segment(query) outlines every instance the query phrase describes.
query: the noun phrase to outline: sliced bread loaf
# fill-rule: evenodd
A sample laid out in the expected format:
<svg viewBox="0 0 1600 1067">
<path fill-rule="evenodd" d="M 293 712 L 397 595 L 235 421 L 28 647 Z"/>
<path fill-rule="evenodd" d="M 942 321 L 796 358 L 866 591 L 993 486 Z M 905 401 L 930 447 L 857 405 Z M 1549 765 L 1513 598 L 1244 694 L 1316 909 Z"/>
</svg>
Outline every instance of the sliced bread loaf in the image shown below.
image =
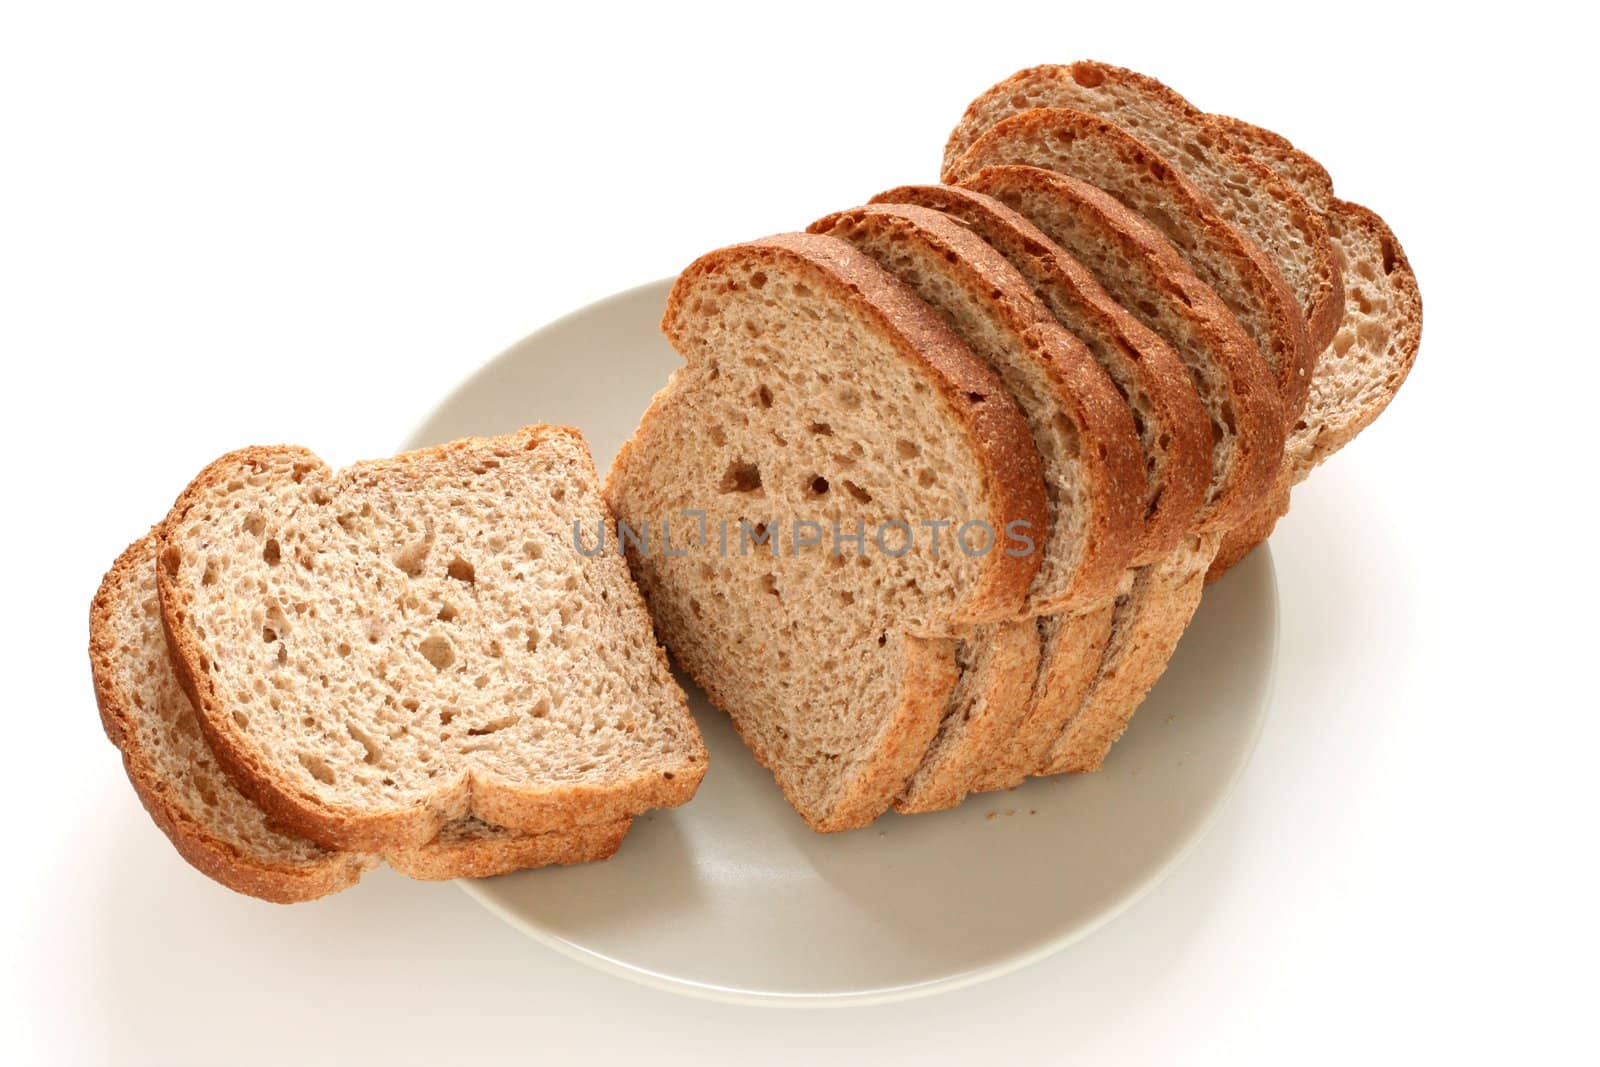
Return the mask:
<svg viewBox="0 0 1600 1067">
<path fill-rule="evenodd" d="M 1252 336 L 1275 375 L 1286 418 L 1296 417 L 1304 404 L 1315 354 L 1308 337 L 1306 320 L 1276 265 L 1259 246 L 1224 219 L 1207 196 L 1153 149 L 1116 125 L 1080 110 L 1053 108 L 1021 112 L 989 127 L 949 169 L 946 179 L 959 182 L 989 165 L 1027 164 L 1075 176 L 1105 191 L 1153 224 L 1182 254 L 1194 271 L 1222 298 Z"/>
<path fill-rule="evenodd" d="M 974 352 L 991 363 L 1024 413 L 1042 459 L 1052 521 L 1038 583 L 1027 607 L 1031 614 L 1054 614 L 1096 604 L 1114 596 L 1148 519 L 1142 504 L 1145 493 L 1144 459 L 1130 409 L 1085 345 L 1058 322 L 1022 273 L 977 234 L 940 212 L 909 204 L 879 203 L 828 216 L 812 228 L 850 241 L 898 276 L 945 317 Z M 927 754 L 895 804 L 902 813 L 937 810 L 959 804 L 975 775 L 993 760 L 997 745 L 1010 740 L 1027 714 L 1030 679 L 970 678 L 963 690 L 1009 694 L 1009 702 L 953 701 Z M 974 650 L 966 653 L 967 672 L 1015 671 L 1018 655 Z M 1038 661 L 1036 628 L 1030 624 L 1007 631 L 1008 644 L 1032 643 L 1031 661 Z M 1045 583 L 1055 559 L 1055 589 Z"/>
<path fill-rule="evenodd" d="M 912 203 L 940 210 L 974 231 L 1013 265 L 1064 327 L 1084 341 L 1132 410 L 1144 450 L 1146 465 L 1146 536 L 1131 563 L 1141 565 L 1156 561 L 1184 542 L 1207 490 L 1212 470 L 1210 422 L 1182 361 L 1169 346 L 1114 301 L 1084 267 L 1019 214 L 987 195 L 949 185 L 896 188 L 875 198 L 876 202 Z M 1111 631 L 1113 612 L 1109 599 L 1068 616 L 1056 616 L 1039 624 L 1043 670 L 1036 674 L 1015 729 L 980 760 L 980 769 L 967 785 L 974 792 L 1017 783 L 1035 767 L 1092 680 Z"/>
<path fill-rule="evenodd" d="M 1216 123 L 1157 80 L 1110 64 L 1082 61 L 1070 64 L 1035 66 L 1006 78 L 973 101 L 946 144 L 945 166 L 949 169 L 985 130 L 1010 116 L 1033 108 L 1069 108 L 1098 116 L 1126 130 L 1175 167 L 1209 198 L 1223 216 L 1269 255 L 1293 291 L 1307 323 L 1311 350 L 1320 352 L 1332 338 L 1343 313 L 1343 296 L 1339 271 L 1321 214 L 1291 185 L 1232 138 L 1228 128 Z"/>
<path fill-rule="evenodd" d="M 868 824 L 888 807 L 927 752 L 957 682 L 955 635 L 971 625 L 1015 618 L 1039 569 L 1038 552 L 972 551 L 960 528 L 976 523 L 998 533 L 1017 523 L 1041 537 L 1048 523 L 1040 461 L 1024 419 L 999 379 L 915 293 L 850 244 L 823 235 L 791 234 L 713 252 L 683 271 L 672 291 L 662 329 L 687 362 L 661 391 L 613 466 L 605 493 L 622 523 L 651 531 L 654 548 L 630 541 L 628 555 L 663 638 L 676 660 L 724 711 L 809 825 L 822 832 Z"/>
<path fill-rule="evenodd" d="M 239 892 L 277 903 L 306 901 L 349 887 L 381 859 L 376 854 L 333 851 L 283 831 L 241 793 L 217 764 L 168 657 L 157 598 L 155 537 L 149 534 L 129 547 L 109 570 L 90 608 L 90 655 L 96 693 L 104 730 L 121 752 L 128 777 L 145 808 L 185 859 L 207 876 Z M 389 854 L 390 864 L 413 877 L 435 879 L 490 876 L 530 867 L 603 859 L 615 851 L 627 829 L 627 821 L 573 832 L 522 836 L 468 817 L 447 825 L 435 841 Z"/>
<path fill-rule="evenodd" d="M 326 847 L 391 852 L 432 842 L 446 824 L 469 815 L 525 833 L 614 823 L 651 807 L 679 804 L 691 797 L 707 765 L 704 748 L 617 549 L 582 553 L 577 535 L 608 524 L 591 458 L 576 430 L 531 426 L 505 438 L 473 439 L 331 471 L 309 451 L 287 447 L 243 449 L 213 462 L 180 497 L 159 531 L 158 590 L 173 661 L 218 763 L 271 820 Z"/>
</svg>

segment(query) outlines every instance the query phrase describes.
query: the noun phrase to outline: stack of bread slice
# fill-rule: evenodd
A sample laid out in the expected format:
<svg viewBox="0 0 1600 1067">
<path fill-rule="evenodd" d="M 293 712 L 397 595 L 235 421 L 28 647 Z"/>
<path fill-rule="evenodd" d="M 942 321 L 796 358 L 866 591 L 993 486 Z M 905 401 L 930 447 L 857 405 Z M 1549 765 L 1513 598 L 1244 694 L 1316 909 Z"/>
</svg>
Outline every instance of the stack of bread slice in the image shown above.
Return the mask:
<svg viewBox="0 0 1600 1067">
<path fill-rule="evenodd" d="M 215 460 L 186 489 L 163 522 L 126 550 L 107 574 L 91 608 L 91 661 L 103 724 L 148 812 L 193 866 L 235 890 L 276 902 L 308 900 L 350 886 L 381 860 L 417 879 L 475 877 L 607 858 L 618 848 L 635 814 L 689 800 L 706 768 L 706 752 L 614 542 L 595 551 L 596 532 L 610 523 L 591 456 L 575 430 L 533 426 L 502 438 L 474 439 L 332 471 L 303 448 L 249 448 Z"/>
<path fill-rule="evenodd" d="M 806 821 L 821 832 L 861 827 L 890 808 L 909 813 L 951 808 L 971 792 L 1013 787 L 1031 776 L 1097 769 L 1170 658 L 1205 586 L 1269 533 L 1296 483 L 1379 415 L 1406 377 L 1420 341 L 1421 297 L 1399 242 L 1374 213 L 1335 198 L 1326 171 L 1280 136 L 1228 117 L 1206 114 L 1155 80 L 1101 63 L 1023 70 L 975 99 L 948 141 L 941 184 L 897 188 L 794 233 L 710 253 L 678 278 L 662 325 L 687 362 L 658 396 L 606 481 L 606 498 L 632 528 L 680 522 L 669 552 L 636 541 L 627 556 L 669 651 L 724 711 Z M 1031 530 L 1025 552 L 994 531 Z M 883 529 L 926 534 L 883 545 Z"/>
</svg>

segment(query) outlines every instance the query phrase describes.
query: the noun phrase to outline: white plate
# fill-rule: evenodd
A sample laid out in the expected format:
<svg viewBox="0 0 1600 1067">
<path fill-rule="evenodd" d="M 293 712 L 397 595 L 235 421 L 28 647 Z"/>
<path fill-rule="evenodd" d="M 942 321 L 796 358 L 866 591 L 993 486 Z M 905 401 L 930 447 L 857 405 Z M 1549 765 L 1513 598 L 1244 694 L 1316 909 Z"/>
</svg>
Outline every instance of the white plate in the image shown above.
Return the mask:
<svg viewBox="0 0 1600 1067">
<path fill-rule="evenodd" d="M 1276 592 L 1269 553 L 1259 550 L 1209 591 L 1173 663 L 1100 773 L 1034 781 L 1014 791 L 973 797 L 955 811 L 910 817 L 887 815 L 869 829 L 822 836 L 808 830 L 716 711 L 690 686 L 691 701 L 711 754 L 710 769 L 695 800 L 681 808 L 639 818 L 617 856 L 605 863 L 460 883 L 467 892 L 514 927 L 586 963 L 658 987 L 715 999 L 806 1004 L 882 1001 L 927 994 L 993 977 L 1059 950 L 1119 914 L 1160 879 L 1201 836 L 1244 767 L 1266 714 L 1277 627 Z M 407 441 L 408 448 L 545 421 L 574 425 L 584 432 L 603 470 L 679 359 L 656 329 L 669 284 L 664 280 L 600 301 L 537 332 L 483 368 L 450 396 Z"/>
</svg>

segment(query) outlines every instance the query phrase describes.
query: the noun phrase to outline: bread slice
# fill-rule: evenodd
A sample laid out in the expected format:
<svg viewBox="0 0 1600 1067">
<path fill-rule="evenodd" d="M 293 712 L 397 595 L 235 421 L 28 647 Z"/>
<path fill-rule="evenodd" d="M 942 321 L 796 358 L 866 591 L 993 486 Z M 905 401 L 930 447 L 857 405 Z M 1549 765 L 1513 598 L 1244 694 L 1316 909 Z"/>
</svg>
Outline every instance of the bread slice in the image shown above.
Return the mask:
<svg viewBox="0 0 1600 1067">
<path fill-rule="evenodd" d="M 911 203 L 939 210 L 965 225 L 1004 256 L 1022 274 L 1061 324 L 1083 341 L 1132 409 L 1146 458 L 1145 538 L 1131 562 L 1136 566 L 1155 562 L 1184 542 L 1208 488 L 1212 470 L 1210 422 L 1185 367 L 1175 352 L 1111 298 L 1086 268 L 1015 211 L 983 194 L 953 186 L 917 186 L 895 189 L 875 197 L 875 202 Z M 1108 599 L 1072 614 L 1039 621 L 1044 671 L 1035 674 L 1016 728 L 985 756 L 967 788 L 977 792 L 1017 784 L 1038 762 L 1086 691 L 1111 633 L 1114 604 Z"/>
<path fill-rule="evenodd" d="M 1027 608 L 1032 615 L 1056 614 L 1112 598 L 1146 528 L 1144 459 L 1130 409 L 1085 345 L 1062 326 L 1039 299 L 1027 277 L 978 235 L 940 212 L 913 205 L 878 203 L 827 216 L 811 228 L 848 240 L 907 283 L 946 318 L 974 352 L 990 362 L 1020 406 L 1042 459 L 1052 519 L 1040 575 Z M 1005 691 L 1010 702 L 952 703 L 927 754 L 894 806 L 904 813 L 938 810 L 959 804 L 975 775 L 993 760 L 998 743 L 1013 736 L 1028 710 L 1031 682 L 973 678 L 968 685 L 979 692 Z M 969 651 L 969 671 L 1014 671 L 1019 656 Z M 1032 661 L 1038 660 L 1036 627 L 1007 630 L 1008 645 L 1033 644 Z"/>
<path fill-rule="evenodd" d="M 1285 419 L 1270 370 L 1237 319 L 1158 231 L 1105 192 L 1071 176 L 1032 166 L 1004 165 L 981 169 L 962 181 L 961 187 L 990 196 L 1012 209 L 1085 267 L 1118 304 L 1178 354 L 1209 417 L 1213 439 L 1211 476 L 1204 502 L 1193 523 L 1201 531 L 1228 528 L 1253 513 L 1268 496 L 1282 459 Z"/>
<path fill-rule="evenodd" d="M 1306 412 L 1288 438 L 1285 474 L 1273 498 L 1250 521 L 1228 532 L 1212 565 L 1211 578 L 1218 577 L 1266 538 L 1289 506 L 1289 488 L 1305 480 L 1313 469 L 1355 438 L 1385 410 L 1409 374 L 1421 342 L 1422 304 L 1416 278 L 1399 240 L 1381 218 L 1365 207 L 1334 199 L 1327 217 L 1348 283 L 1344 323 L 1317 367 Z"/>
<path fill-rule="evenodd" d="M 332 471 L 306 449 L 253 447 L 217 459 L 185 490 L 159 529 L 158 591 L 173 661 L 218 763 L 271 820 L 326 847 L 391 852 L 433 841 L 447 823 L 468 815 L 525 834 L 613 823 L 652 807 L 680 804 L 691 797 L 706 767 L 706 752 L 616 548 L 581 553 L 577 536 L 609 524 L 592 461 L 576 430 L 530 427 L 502 438 L 471 439 Z"/>
<path fill-rule="evenodd" d="M 1214 289 L 1247 329 L 1274 372 L 1286 417 L 1293 420 L 1303 408 L 1316 355 L 1309 341 L 1306 320 L 1277 267 L 1256 244 L 1225 220 L 1207 197 L 1160 154 L 1118 126 L 1079 110 L 1050 108 L 1021 112 L 990 126 L 949 169 L 945 180 L 960 182 L 988 165 L 1027 164 L 1075 176 L 1104 190 L 1153 224 L 1183 255 L 1198 276 Z"/>
<path fill-rule="evenodd" d="M 910 204 L 936 210 L 964 225 L 1003 256 L 1027 280 L 1037 298 L 1074 337 L 1081 340 L 1131 410 L 1143 451 L 1145 467 L 1143 533 L 1132 560 L 1135 565 L 1158 559 L 1183 540 L 1206 496 L 1212 470 L 1210 419 L 1182 360 L 1168 344 L 1117 303 L 1086 268 L 1024 217 L 991 196 L 955 185 L 901 186 L 873 197 L 872 203 Z"/>
<path fill-rule="evenodd" d="M 1092 603 L 1114 591 L 1145 533 L 1145 463 L 1136 425 L 1126 402 L 1083 343 L 1058 323 L 1024 276 L 982 238 L 938 211 L 905 204 L 877 203 L 825 216 L 808 229 L 850 242 L 906 284 L 942 315 L 973 352 L 991 364 L 1022 412 L 1043 465 L 1050 522 L 1043 544 L 1040 571 L 1024 609 L 1028 615 L 1051 614 L 1081 603 Z"/>
<path fill-rule="evenodd" d="M 107 735 L 122 753 L 126 772 L 147 811 L 185 859 L 204 874 L 239 892 L 277 903 L 305 901 L 347 888 L 381 860 L 376 854 L 333 851 L 283 831 L 236 789 L 212 756 L 190 702 L 172 669 L 162 628 L 156 588 L 156 543 L 153 533 L 129 546 L 106 574 L 90 611 L 90 656 L 101 719 Z M 626 821 L 570 833 L 519 835 L 469 817 L 447 825 L 435 841 L 389 855 L 390 864 L 413 877 L 435 879 L 490 876 L 530 867 L 604 859 L 614 852 L 629 827 Z"/>
<path fill-rule="evenodd" d="M 1416 279 L 1400 243 L 1380 217 L 1360 205 L 1334 200 L 1328 218 L 1346 280 L 1346 317 L 1333 343 L 1319 362 L 1306 412 L 1290 437 L 1278 490 L 1256 515 L 1219 536 L 1203 539 L 1194 555 L 1154 582 L 1143 598 L 1140 619 L 1132 624 L 1136 635 L 1121 658 L 1109 657 L 1078 716 L 1053 748 L 1043 769 L 1046 774 L 1096 770 L 1166 666 L 1199 602 L 1203 581 L 1217 578 L 1267 536 L 1288 505 L 1289 489 L 1381 415 L 1409 374 L 1420 344 L 1422 308 Z"/>
<path fill-rule="evenodd" d="M 945 166 L 950 168 L 986 129 L 1011 115 L 1035 108 L 1068 108 L 1095 115 L 1120 127 L 1162 156 L 1204 193 L 1223 216 L 1267 253 L 1287 281 L 1307 322 L 1311 350 L 1319 352 L 1332 340 L 1344 310 L 1342 283 L 1322 215 L 1290 184 L 1233 139 L 1228 128 L 1216 122 L 1157 80 L 1110 64 L 1082 61 L 1065 65 L 1044 65 L 1023 70 L 997 84 L 972 102 L 946 145 Z"/>
<path fill-rule="evenodd" d="M 914 292 L 846 242 L 820 235 L 789 234 L 713 252 L 686 269 L 673 287 L 662 329 L 686 361 L 656 398 L 607 477 L 606 496 L 622 523 L 652 531 L 654 549 L 630 541 L 628 556 L 664 640 L 678 664 L 701 684 L 812 828 L 830 832 L 866 825 L 885 810 L 924 756 L 956 686 L 956 637 L 969 625 L 1010 620 L 1021 611 L 1040 564 L 1037 551 L 969 553 L 956 543 L 962 523 L 982 523 L 999 532 L 1016 522 L 1041 535 L 1048 521 L 1040 462 L 1025 421 L 999 379 Z M 864 543 L 834 540 L 834 523 L 845 538 L 863 531 Z M 893 523 L 902 523 L 917 535 L 911 545 Z"/>
</svg>

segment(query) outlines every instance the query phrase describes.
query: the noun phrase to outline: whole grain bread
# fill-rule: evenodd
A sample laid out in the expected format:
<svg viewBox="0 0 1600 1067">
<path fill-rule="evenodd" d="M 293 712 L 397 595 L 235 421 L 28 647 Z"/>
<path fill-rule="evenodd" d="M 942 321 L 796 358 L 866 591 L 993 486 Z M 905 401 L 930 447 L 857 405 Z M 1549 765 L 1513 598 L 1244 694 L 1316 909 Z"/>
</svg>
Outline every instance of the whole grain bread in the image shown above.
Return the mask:
<svg viewBox="0 0 1600 1067">
<path fill-rule="evenodd" d="M 1027 607 L 1029 614 L 1054 614 L 1096 604 L 1115 594 L 1123 569 L 1137 551 L 1148 517 L 1142 505 L 1146 481 L 1136 424 L 1126 402 L 1086 346 L 1056 319 L 1026 276 L 980 236 L 937 210 L 899 203 L 878 203 L 827 216 L 812 228 L 849 241 L 899 277 L 942 315 L 970 348 L 994 367 L 1026 418 L 1042 460 L 1052 522 L 1039 578 Z M 919 812 L 954 806 L 963 798 L 973 777 L 992 761 L 997 743 L 1012 737 L 1027 711 L 1032 679 L 965 676 L 1015 671 L 1020 657 L 1014 646 L 1008 654 L 978 648 L 961 653 L 966 683 L 957 693 L 1005 693 L 1008 701 L 954 699 L 922 763 L 896 802 L 897 811 Z M 1008 631 L 1008 645 L 1030 644 L 1032 663 L 1038 659 L 1036 627 L 1029 625 Z"/>
<path fill-rule="evenodd" d="M 682 803 L 692 795 L 706 767 L 706 752 L 617 548 L 580 552 L 579 534 L 609 525 L 591 458 L 576 430 L 531 427 L 504 437 L 467 440 L 332 471 L 307 450 L 288 447 L 247 449 L 224 456 L 196 477 L 159 528 L 157 586 L 172 659 L 218 763 L 271 820 L 326 847 L 394 853 L 435 840 L 446 823 L 469 816 L 524 834 L 616 823 L 648 808 Z"/>
<path fill-rule="evenodd" d="M 1050 240 L 1085 266 L 1115 301 L 1178 354 L 1209 417 L 1213 439 L 1211 480 L 1195 526 L 1202 531 L 1229 527 L 1254 512 L 1269 493 L 1282 460 L 1285 419 L 1272 374 L 1247 333 L 1215 292 L 1197 276 L 1178 252 L 1155 228 L 1103 191 L 1071 176 L 1032 166 L 1006 165 L 983 168 L 962 181 L 961 187 L 985 194 L 1017 212 Z"/>
<path fill-rule="evenodd" d="M 1198 187 L 1225 218 L 1269 255 L 1288 283 L 1307 322 L 1311 350 L 1319 352 L 1331 341 L 1341 319 L 1344 305 L 1341 278 L 1321 212 L 1271 167 L 1253 156 L 1248 145 L 1236 142 L 1229 126 L 1215 121 L 1156 79 L 1104 63 L 1083 61 L 1039 66 L 1013 74 L 976 98 L 952 133 L 945 150 L 945 167 L 950 169 L 985 130 L 1009 116 L 1035 108 L 1069 108 L 1101 117 L 1137 137 Z"/>
<path fill-rule="evenodd" d="M 1294 419 L 1303 407 L 1316 354 L 1310 343 L 1306 320 L 1278 268 L 1259 246 L 1227 221 L 1206 195 L 1158 152 L 1107 120 L 1073 109 L 1047 107 L 1013 115 L 988 128 L 948 170 L 946 180 L 960 182 L 987 166 L 1017 164 L 1036 166 L 1072 175 L 1106 191 L 1155 226 L 1181 253 L 1199 277 L 1211 286 L 1248 330 L 1275 375 L 1286 418 Z"/>
<path fill-rule="evenodd" d="M 236 788 L 217 763 L 199 727 L 195 712 L 172 668 L 161 623 L 156 586 L 156 542 L 153 532 L 128 547 L 107 573 L 90 608 L 90 658 L 103 729 L 122 754 L 126 772 L 146 810 L 184 858 L 204 874 L 239 892 L 277 903 L 305 901 L 347 888 L 383 858 L 376 854 L 333 851 L 282 830 Z M 389 854 L 390 864 L 413 877 L 435 879 L 490 876 L 553 863 L 573 863 L 606 858 L 617 848 L 628 827 L 626 821 L 569 833 L 519 835 L 469 817 L 447 825 L 433 842 Z"/>
<path fill-rule="evenodd" d="M 1047 614 L 1099 599 L 1116 588 L 1122 571 L 1138 549 L 1146 527 L 1144 459 L 1133 414 L 1083 342 L 1063 327 L 1037 296 L 1028 279 L 977 234 L 938 211 L 906 204 L 880 203 L 833 213 L 808 228 L 849 242 L 900 279 L 943 316 L 970 349 L 994 369 L 1023 414 L 1042 463 L 1050 518 L 1038 576 L 1023 611 L 1030 615 Z"/>
<path fill-rule="evenodd" d="M 1131 562 L 1140 566 L 1160 559 L 1184 541 L 1205 496 L 1212 469 L 1210 422 L 1182 361 L 1168 345 L 1116 303 L 1082 265 L 1016 212 L 987 195 L 952 186 L 902 187 L 879 195 L 874 202 L 919 204 L 943 212 L 969 228 L 1008 260 L 1062 325 L 1084 342 L 1132 410 L 1146 457 L 1145 537 Z M 1067 615 L 1040 622 L 1035 643 L 1044 642 L 1042 673 L 1036 673 L 1023 700 L 1024 710 L 1009 735 L 984 745 L 987 753 L 977 757 L 979 772 L 968 777 L 967 788 L 975 792 L 1016 783 L 1034 767 L 1061 728 L 1066 707 L 1076 707 L 1091 680 L 1111 631 L 1113 603 L 1109 597 Z M 997 683 L 974 680 L 974 687 L 987 690 Z M 956 714 L 945 721 L 963 722 L 967 716 Z"/>
<path fill-rule="evenodd" d="M 1040 565 L 1037 552 L 970 554 L 957 543 L 959 525 L 978 521 L 998 532 L 1017 522 L 1042 533 L 1048 520 L 1040 462 L 1025 421 L 1000 380 L 913 291 L 847 242 L 821 235 L 792 233 L 714 252 L 684 270 L 674 287 L 663 322 L 665 335 L 685 358 L 613 465 L 605 492 L 619 519 L 635 529 L 694 511 L 668 553 L 629 543 L 628 555 L 663 639 L 677 661 L 722 709 L 810 827 L 828 832 L 866 825 L 887 809 L 928 750 L 957 682 L 956 641 L 973 625 L 1016 618 Z M 822 531 L 867 532 L 860 544 L 798 536 L 804 521 Z M 910 545 L 896 522 L 917 533 Z"/>
</svg>

